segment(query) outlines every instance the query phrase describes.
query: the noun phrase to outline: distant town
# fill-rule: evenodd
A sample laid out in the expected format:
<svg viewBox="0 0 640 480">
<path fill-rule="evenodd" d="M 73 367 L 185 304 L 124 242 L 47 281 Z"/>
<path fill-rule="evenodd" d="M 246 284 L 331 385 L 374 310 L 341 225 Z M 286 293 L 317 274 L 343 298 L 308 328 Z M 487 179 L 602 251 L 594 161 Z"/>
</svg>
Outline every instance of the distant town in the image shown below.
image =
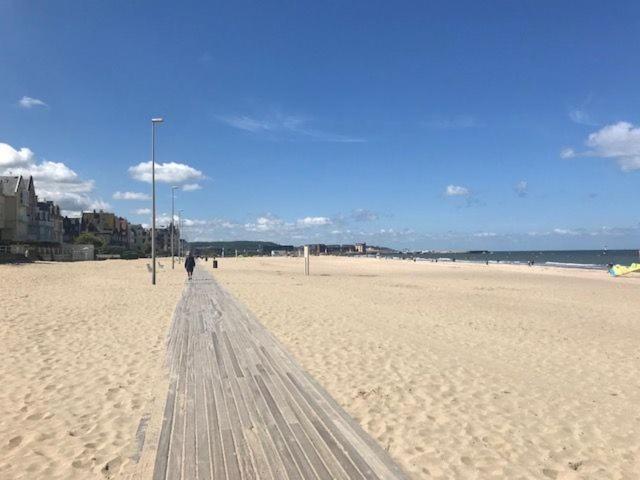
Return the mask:
<svg viewBox="0 0 640 480">
<path fill-rule="evenodd" d="M 151 250 L 151 229 L 130 222 L 125 218 L 110 212 L 96 211 L 82 212 L 80 217 L 62 216 L 60 207 L 52 201 L 39 201 L 33 178 L 20 176 L 0 176 L 0 253 L 7 259 L 28 258 L 46 260 L 87 260 L 111 258 L 135 258 L 147 256 Z M 171 221 L 169 225 L 156 228 L 156 247 L 158 255 L 171 255 L 171 236 L 174 235 L 174 249 L 176 254 L 187 246 L 185 240 L 180 238 L 180 229 Z"/>
<path fill-rule="evenodd" d="M 29 260 L 71 261 L 116 258 L 132 259 L 149 256 L 151 251 L 151 229 L 131 222 L 115 213 L 95 210 L 82 212 L 79 217 L 62 216 L 60 207 L 52 201 L 39 200 L 33 177 L 15 176 L 0 176 L 0 260 L 10 261 Z M 200 256 L 252 256 L 257 255 L 280 256 L 296 256 L 302 254 L 302 246 L 282 245 L 276 243 L 259 241 L 189 242 L 181 238 L 179 226 L 172 221 L 168 225 L 156 226 L 156 251 L 159 256 L 171 256 L 171 236 L 174 241 L 174 251 L 176 255 L 189 249 Z M 348 244 L 310 244 L 309 248 L 312 255 L 356 255 L 392 253 L 396 251 L 385 247 L 369 246 L 365 243 Z"/>
<path fill-rule="evenodd" d="M 238 255 L 249 256 L 265 255 L 270 256 L 302 256 L 303 246 L 283 245 L 271 242 L 251 241 L 195 241 L 189 243 L 189 247 L 197 254 L 203 256 L 221 256 L 221 257 Z M 384 247 L 370 246 L 365 243 L 357 243 L 353 244 L 308 244 L 310 255 L 342 255 L 387 254 L 396 252 L 396 250 Z"/>
</svg>

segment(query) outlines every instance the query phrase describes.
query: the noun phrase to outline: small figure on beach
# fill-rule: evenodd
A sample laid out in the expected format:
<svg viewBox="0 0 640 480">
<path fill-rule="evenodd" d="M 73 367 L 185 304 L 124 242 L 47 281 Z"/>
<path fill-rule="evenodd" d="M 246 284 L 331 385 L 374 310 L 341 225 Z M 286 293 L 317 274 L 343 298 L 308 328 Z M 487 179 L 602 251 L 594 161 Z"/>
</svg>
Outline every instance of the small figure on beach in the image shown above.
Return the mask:
<svg viewBox="0 0 640 480">
<path fill-rule="evenodd" d="M 193 253 L 189 252 L 185 260 L 185 268 L 187 272 L 188 276 L 188 280 L 191 280 L 192 278 L 193 271 L 195 267 L 195 259 L 192 254 Z"/>
</svg>

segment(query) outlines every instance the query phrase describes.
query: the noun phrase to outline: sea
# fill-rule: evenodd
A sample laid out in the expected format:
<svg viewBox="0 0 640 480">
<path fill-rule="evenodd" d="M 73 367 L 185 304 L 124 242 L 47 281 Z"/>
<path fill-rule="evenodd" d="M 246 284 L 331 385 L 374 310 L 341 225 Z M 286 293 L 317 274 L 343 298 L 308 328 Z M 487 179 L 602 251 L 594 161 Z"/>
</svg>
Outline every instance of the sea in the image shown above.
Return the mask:
<svg viewBox="0 0 640 480">
<path fill-rule="evenodd" d="M 531 262 L 536 265 L 572 268 L 605 269 L 610 264 L 630 265 L 632 263 L 640 263 L 640 250 L 557 250 L 535 251 L 483 251 L 461 252 L 419 252 L 403 253 L 402 257 L 444 262 L 451 262 L 458 261 L 463 262 L 486 263 L 527 264 Z"/>
</svg>

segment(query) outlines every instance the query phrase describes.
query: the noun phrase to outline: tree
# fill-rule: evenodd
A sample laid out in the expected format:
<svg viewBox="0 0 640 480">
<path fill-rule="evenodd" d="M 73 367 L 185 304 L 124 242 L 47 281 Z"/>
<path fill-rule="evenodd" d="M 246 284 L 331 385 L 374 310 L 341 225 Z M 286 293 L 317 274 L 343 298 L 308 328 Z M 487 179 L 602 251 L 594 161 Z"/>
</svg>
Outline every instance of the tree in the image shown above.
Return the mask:
<svg viewBox="0 0 640 480">
<path fill-rule="evenodd" d="M 105 241 L 101 238 L 92 233 L 84 232 L 79 235 L 74 241 L 75 244 L 92 244 L 97 249 L 101 248 L 105 246 Z"/>
</svg>

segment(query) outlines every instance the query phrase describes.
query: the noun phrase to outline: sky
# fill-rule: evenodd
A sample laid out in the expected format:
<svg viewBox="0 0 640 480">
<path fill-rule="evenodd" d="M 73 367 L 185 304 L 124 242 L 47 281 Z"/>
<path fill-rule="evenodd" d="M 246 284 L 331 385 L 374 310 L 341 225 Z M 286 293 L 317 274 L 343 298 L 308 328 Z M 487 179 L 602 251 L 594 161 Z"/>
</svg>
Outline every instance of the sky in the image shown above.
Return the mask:
<svg viewBox="0 0 640 480">
<path fill-rule="evenodd" d="M 38 196 L 58 202 L 69 216 L 91 208 L 113 211 L 135 223 L 150 224 L 151 117 L 162 116 L 165 122 L 157 126 L 156 158 L 158 222 L 166 225 L 171 216 L 171 186 L 176 186 L 176 209 L 181 210 L 187 240 L 256 239 L 290 244 L 359 242 L 408 249 L 517 249 L 640 248 L 640 55 L 640 4 L 636 2 L 597 2 L 513 1 L 473 2 L 296 1 L 280 2 L 59 1 L 0 0 L 0 174 L 33 175 Z"/>
</svg>

